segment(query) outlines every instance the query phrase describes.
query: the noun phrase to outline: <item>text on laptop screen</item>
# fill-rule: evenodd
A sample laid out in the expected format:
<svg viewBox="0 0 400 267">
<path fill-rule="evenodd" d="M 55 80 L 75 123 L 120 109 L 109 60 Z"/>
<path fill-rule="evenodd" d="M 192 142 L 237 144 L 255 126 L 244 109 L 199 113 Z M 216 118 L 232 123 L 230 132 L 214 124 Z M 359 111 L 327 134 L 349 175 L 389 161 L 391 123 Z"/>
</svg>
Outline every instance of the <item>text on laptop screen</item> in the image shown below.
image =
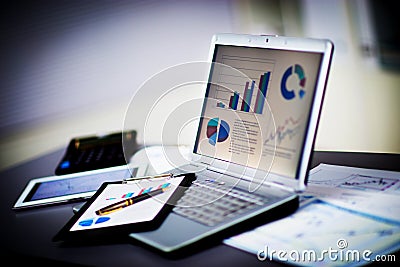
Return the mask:
<svg viewBox="0 0 400 267">
<path fill-rule="evenodd" d="M 305 137 L 322 55 L 317 53 L 250 47 L 241 47 L 226 45 L 216 45 L 214 53 L 212 66 L 194 151 L 197 154 L 266 171 L 289 177 L 296 177 Z"/>
</svg>

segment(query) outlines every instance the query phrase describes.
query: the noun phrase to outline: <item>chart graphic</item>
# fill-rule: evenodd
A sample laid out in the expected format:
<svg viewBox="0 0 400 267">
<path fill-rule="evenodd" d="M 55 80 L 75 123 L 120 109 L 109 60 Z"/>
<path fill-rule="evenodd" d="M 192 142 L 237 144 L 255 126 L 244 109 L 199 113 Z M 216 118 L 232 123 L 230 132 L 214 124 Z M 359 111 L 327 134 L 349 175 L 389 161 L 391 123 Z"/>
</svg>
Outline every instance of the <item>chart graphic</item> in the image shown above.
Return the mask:
<svg viewBox="0 0 400 267">
<path fill-rule="evenodd" d="M 209 140 L 209 143 L 214 146 L 219 142 L 224 142 L 229 136 L 230 128 L 227 122 L 218 118 L 213 118 L 208 122 L 206 135 Z"/>
<path fill-rule="evenodd" d="M 135 194 L 135 192 L 129 192 L 124 194 L 120 197 L 112 197 L 106 198 L 106 200 L 110 200 L 123 199 L 133 197 Z M 138 195 L 139 195 L 143 194 L 148 193 L 153 190 L 153 187 L 146 187 L 148 188 L 143 188 L 139 191 Z M 158 187 L 154 188 L 154 190 L 162 188 L 165 188 L 169 186 L 171 184 L 167 182 L 168 183 L 160 184 Z"/>
<path fill-rule="evenodd" d="M 221 102 L 217 102 L 217 107 L 221 108 L 225 108 L 225 104 Z"/>
<path fill-rule="evenodd" d="M 130 192 L 125 194 L 121 197 L 124 198 L 128 198 L 133 196 L 134 194 L 134 192 Z"/>
<path fill-rule="evenodd" d="M 283 140 L 292 138 L 297 134 L 299 133 L 299 125 L 300 119 L 295 119 L 291 117 L 285 119 L 283 123 L 277 126 L 275 131 L 270 133 L 267 137 L 264 142 L 264 145 L 268 145 L 270 143 L 275 141 L 277 144 L 281 144 Z"/>
<path fill-rule="evenodd" d="M 281 91 L 282 95 L 286 100 L 290 100 L 296 97 L 296 91 L 297 93 L 299 98 L 302 99 L 303 98 L 305 94 L 305 90 L 304 90 L 306 82 L 306 79 L 303 68 L 300 65 L 296 64 L 294 66 L 290 66 L 285 72 L 282 77 L 281 84 Z M 297 88 L 288 88 L 288 81 L 290 77 L 295 74 L 296 74 L 299 80 L 299 82 L 297 86 Z"/>
<path fill-rule="evenodd" d="M 342 187 L 363 190 L 380 191 L 384 191 L 388 189 L 394 185 L 398 182 L 398 180 L 389 178 L 376 177 L 367 175 L 363 175 L 355 174 L 357 175 L 352 175 L 343 183 L 339 186 Z"/>
<path fill-rule="evenodd" d="M 96 219 L 94 218 L 89 219 L 85 220 L 79 221 L 79 226 L 87 227 L 92 225 L 93 223 L 97 224 L 106 222 L 110 220 L 110 217 L 100 217 Z"/>
<path fill-rule="evenodd" d="M 218 78 L 218 85 L 215 91 L 214 97 L 217 101 L 216 107 L 220 108 L 252 113 L 261 114 L 263 113 L 264 106 L 266 99 L 268 86 L 271 78 L 271 74 L 274 67 L 275 61 L 263 59 L 228 55 L 223 55 L 221 63 L 233 67 L 221 67 Z"/>
</svg>

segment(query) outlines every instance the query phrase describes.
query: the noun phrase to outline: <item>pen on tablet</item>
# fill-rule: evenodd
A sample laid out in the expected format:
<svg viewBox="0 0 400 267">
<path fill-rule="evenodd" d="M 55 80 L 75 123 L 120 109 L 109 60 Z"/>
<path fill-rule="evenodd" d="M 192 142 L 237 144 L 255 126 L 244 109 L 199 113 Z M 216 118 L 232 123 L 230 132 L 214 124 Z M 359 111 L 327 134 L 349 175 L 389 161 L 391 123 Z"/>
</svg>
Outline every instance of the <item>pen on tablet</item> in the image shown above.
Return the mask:
<svg viewBox="0 0 400 267">
<path fill-rule="evenodd" d="M 185 174 L 181 174 L 175 175 L 171 173 L 165 173 L 167 174 L 162 174 L 151 176 L 134 177 L 128 178 L 123 179 L 123 182 L 133 181 L 147 179 L 165 178 L 170 178 L 182 176 L 187 175 Z"/>
<path fill-rule="evenodd" d="M 160 194 L 168 190 L 170 186 L 166 186 L 168 187 L 161 188 L 151 191 L 148 193 L 146 193 L 123 200 L 105 207 L 100 209 L 95 212 L 98 215 L 105 215 L 119 210 L 130 206 L 136 203 L 150 198 Z"/>
<path fill-rule="evenodd" d="M 147 179 L 162 178 L 171 177 L 169 178 L 173 177 L 173 174 L 171 173 L 165 173 L 167 174 L 162 174 L 151 176 L 134 177 L 129 178 L 125 178 L 123 181 L 123 182 L 132 181 Z"/>
</svg>

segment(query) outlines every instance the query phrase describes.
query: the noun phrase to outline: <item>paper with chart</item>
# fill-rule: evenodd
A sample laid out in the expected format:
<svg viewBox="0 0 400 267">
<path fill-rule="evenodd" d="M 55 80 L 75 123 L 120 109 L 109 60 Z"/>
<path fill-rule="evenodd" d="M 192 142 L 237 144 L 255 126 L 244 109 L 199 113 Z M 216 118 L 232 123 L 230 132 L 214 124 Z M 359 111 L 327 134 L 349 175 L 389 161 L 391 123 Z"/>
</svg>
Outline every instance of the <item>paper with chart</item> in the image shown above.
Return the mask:
<svg viewBox="0 0 400 267">
<path fill-rule="evenodd" d="M 259 260 L 278 260 L 304 266 L 356 266 L 368 263 L 377 256 L 392 252 L 400 248 L 400 224 L 381 220 L 375 217 L 365 216 L 315 199 L 315 200 L 303 206 L 293 215 L 257 228 L 251 231 L 224 240 L 225 244 L 256 254 Z"/>
<path fill-rule="evenodd" d="M 332 165 L 321 164 L 310 171 L 308 183 L 309 186 L 319 186 L 344 189 L 351 189 L 364 192 L 370 192 L 400 195 L 400 172 L 369 169 Z"/>
<path fill-rule="evenodd" d="M 362 265 L 369 263 L 368 259 L 333 260 L 322 252 L 331 249 L 336 250 L 339 256 L 345 257 L 349 256 L 346 251 L 361 253 L 367 251 L 372 251 L 368 258 L 373 259 L 378 255 L 386 255 L 400 249 L 400 172 L 395 172 L 321 164 L 310 171 L 307 189 L 302 196 L 299 210 L 290 216 L 228 239 L 224 240 L 225 244 L 253 253 L 262 259 L 271 257 L 275 259 L 299 265 L 316 266 Z M 309 253 L 311 250 L 316 259 L 300 261 L 296 256 L 302 257 L 304 252 Z M 286 258 L 275 256 L 269 254 L 277 251 L 282 251 L 286 254 Z M 342 244 L 346 244 L 346 248 L 339 248 Z"/>
<path fill-rule="evenodd" d="M 147 222 L 153 220 L 165 205 L 184 178 L 184 176 L 173 178 L 168 178 L 162 179 L 158 178 L 141 180 L 125 183 L 107 185 L 101 192 L 70 229 L 70 231 L 77 231 L 114 226 L 119 225 L 130 224 L 140 222 Z M 110 205 L 133 197 L 152 192 L 154 189 L 169 188 L 166 192 L 156 196 L 134 204 L 106 215 L 98 215 L 96 211 Z"/>
<path fill-rule="evenodd" d="M 322 164 L 311 170 L 309 176 L 308 185 L 305 194 L 313 196 L 333 204 L 353 210 L 395 221 L 400 222 L 400 173 L 398 172 L 359 168 Z"/>
</svg>

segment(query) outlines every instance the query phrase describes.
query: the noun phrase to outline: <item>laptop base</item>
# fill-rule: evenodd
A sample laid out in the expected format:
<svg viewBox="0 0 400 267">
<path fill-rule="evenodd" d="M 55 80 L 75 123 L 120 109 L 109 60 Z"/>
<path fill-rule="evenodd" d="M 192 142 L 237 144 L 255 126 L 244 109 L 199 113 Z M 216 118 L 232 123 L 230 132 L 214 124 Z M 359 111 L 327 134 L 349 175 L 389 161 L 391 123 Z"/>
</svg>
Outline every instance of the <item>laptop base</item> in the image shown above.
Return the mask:
<svg viewBox="0 0 400 267">
<path fill-rule="evenodd" d="M 183 258 L 209 248 L 220 244 L 225 239 L 230 237 L 253 229 L 264 224 L 281 219 L 295 212 L 299 206 L 299 197 L 297 196 L 292 199 L 276 207 L 236 224 L 192 242 L 182 244 L 180 247 L 169 246 L 164 244 L 161 240 L 174 239 L 174 233 L 186 230 L 180 228 L 179 220 L 183 219 L 188 226 L 185 227 L 191 228 L 186 219 L 174 213 L 170 214 L 162 225 L 158 229 L 149 232 L 133 233 L 128 236 L 132 238 L 133 244 L 144 246 L 159 253 L 165 257 L 173 259 Z M 171 227 L 175 229 L 175 231 L 171 231 Z"/>
</svg>

